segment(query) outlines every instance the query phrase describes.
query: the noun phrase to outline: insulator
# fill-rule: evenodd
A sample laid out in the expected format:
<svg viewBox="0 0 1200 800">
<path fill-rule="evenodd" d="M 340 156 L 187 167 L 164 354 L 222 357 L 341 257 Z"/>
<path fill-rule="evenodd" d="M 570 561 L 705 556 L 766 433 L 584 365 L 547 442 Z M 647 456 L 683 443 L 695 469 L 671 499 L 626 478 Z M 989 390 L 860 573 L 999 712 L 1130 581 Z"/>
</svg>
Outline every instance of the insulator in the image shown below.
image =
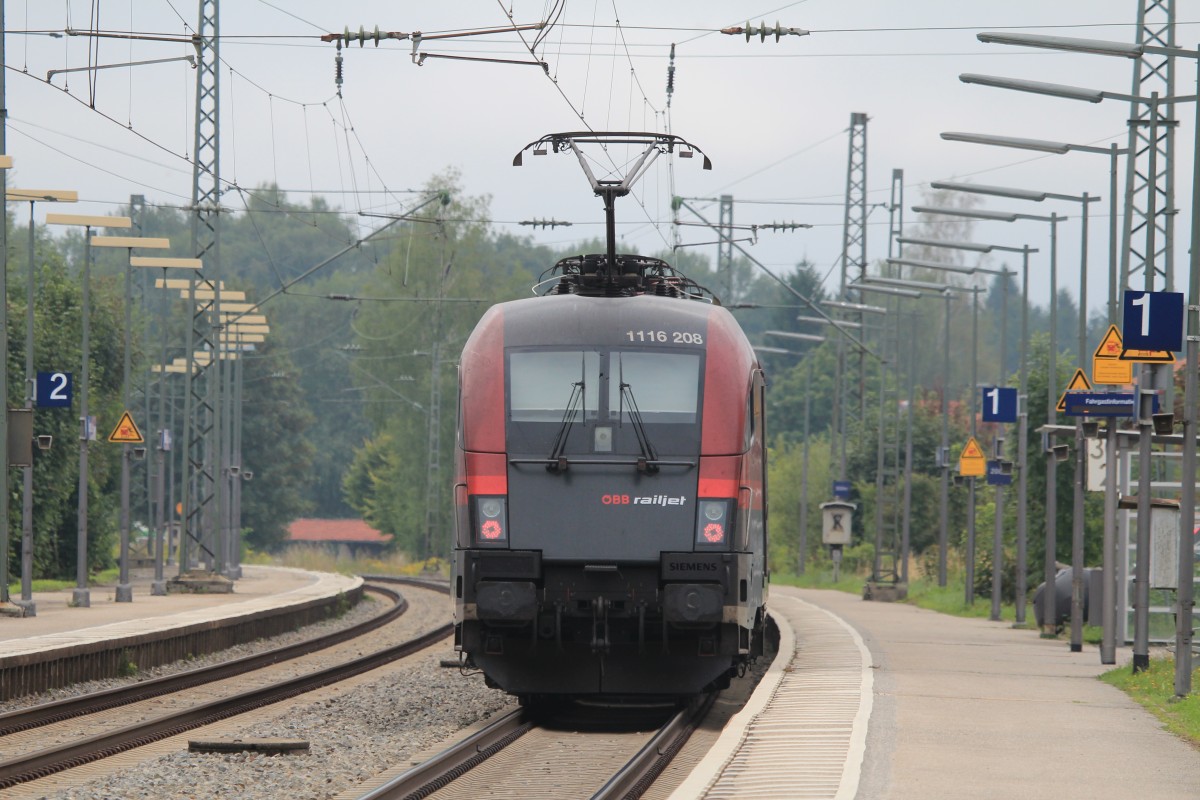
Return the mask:
<svg viewBox="0 0 1200 800">
<path fill-rule="evenodd" d="M 675 68 L 674 64 L 675 52 L 675 44 L 672 43 L 670 51 L 670 57 L 668 71 L 667 86 L 668 104 L 674 89 L 674 82 Z"/>
<path fill-rule="evenodd" d="M 335 58 L 335 84 L 337 88 L 337 94 L 341 98 L 341 88 L 343 84 L 343 57 L 341 52 L 342 46 L 340 40 L 337 45 L 337 52 Z"/>
</svg>

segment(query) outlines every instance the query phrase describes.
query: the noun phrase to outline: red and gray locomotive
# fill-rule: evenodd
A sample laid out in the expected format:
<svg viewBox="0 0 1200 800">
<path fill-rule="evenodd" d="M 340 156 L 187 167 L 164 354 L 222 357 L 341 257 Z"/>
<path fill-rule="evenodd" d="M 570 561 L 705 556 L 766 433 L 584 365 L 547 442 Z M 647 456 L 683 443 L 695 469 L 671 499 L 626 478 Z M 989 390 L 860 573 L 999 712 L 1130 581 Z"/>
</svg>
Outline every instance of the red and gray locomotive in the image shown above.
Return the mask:
<svg viewBox="0 0 1200 800">
<path fill-rule="evenodd" d="M 464 347 L 461 360 L 453 582 L 456 648 L 465 664 L 481 669 L 489 683 L 528 700 L 562 696 L 683 696 L 720 686 L 762 651 L 767 592 L 766 457 L 763 372 L 746 337 L 730 313 L 662 260 L 614 253 L 560 260 L 545 295 L 494 305 L 481 319 Z"/>
</svg>

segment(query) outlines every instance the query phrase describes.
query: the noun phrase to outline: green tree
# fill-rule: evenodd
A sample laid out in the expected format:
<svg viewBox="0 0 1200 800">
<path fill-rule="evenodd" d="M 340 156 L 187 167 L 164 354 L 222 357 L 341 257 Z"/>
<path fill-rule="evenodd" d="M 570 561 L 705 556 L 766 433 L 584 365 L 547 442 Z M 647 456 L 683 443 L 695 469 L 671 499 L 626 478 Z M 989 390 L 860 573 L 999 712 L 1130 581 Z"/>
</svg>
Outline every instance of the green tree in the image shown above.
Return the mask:
<svg viewBox="0 0 1200 800">
<path fill-rule="evenodd" d="M 43 236 L 37 242 L 34 308 L 34 371 L 64 371 L 74 374 L 74 401 L 71 409 L 43 408 L 35 410 L 34 435 L 52 435 L 55 445 L 48 451 L 34 454 L 34 577 L 69 579 L 75 576 L 77 560 L 77 526 L 82 317 L 82 295 L 78 264 L 68 265 L 55 241 Z M 89 415 L 96 417 L 99 439 L 89 445 L 88 496 L 88 567 L 90 572 L 113 564 L 121 447 L 103 441 L 121 414 L 123 346 L 123 286 L 119 290 L 112 279 L 93 278 L 90 301 Z M 8 331 L 9 375 L 24 375 L 26 284 L 12 278 L 24 273 L 28 260 L 23 258 L 10 260 Z M 10 471 L 9 511 L 14 530 L 19 530 L 21 483 L 18 470 Z M 10 406 L 23 406 L 24 382 L 10 380 L 8 401 Z M 10 549 L 10 575 L 19 575 L 19 536 Z"/>
<path fill-rule="evenodd" d="M 451 523 L 451 486 L 457 393 L 454 366 L 462 346 L 481 315 L 491 303 L 526 296 L 536 277 L 528 268 L 532 257 L 510 237 L 499 241 L 487 228 L 487 199 L 464 197 L 452 190 L 453 201 L 441 208 L 436 224 L 407 223 L 404 232 L 408 241 L 380 263 L 364 288 L 371 300 L 362 302 L 352 322 L 358 348 L 351 362 L 351 376 L 365 403 L 372 436 L 358 448 L 344 484 L 347 502 L 380 530 L 394 536 L 394 546 L 419 557 L 448 551 Z M 452 175 L 434 179 L 430 186 L 454 186 Z M 438 470 L 431 468 L 431 456 L 437 456 Z"/>
<path fill-rule="evenodd" d="M 245 541 L 258 550 L 275 550 L 285 541 L 290 521 L 309 512 L 314 504 L 308 490 L 315 448 L 307 433 L 314 420 L 302 398 L 301 385 L 293 363 L 282 345 L 269 338 L 261 348 L 243 356 L 243 431 L 242 468 L 253 473 L 253 480 L 245 481 L 242 488 L 242 519 Z"/>
</svg>

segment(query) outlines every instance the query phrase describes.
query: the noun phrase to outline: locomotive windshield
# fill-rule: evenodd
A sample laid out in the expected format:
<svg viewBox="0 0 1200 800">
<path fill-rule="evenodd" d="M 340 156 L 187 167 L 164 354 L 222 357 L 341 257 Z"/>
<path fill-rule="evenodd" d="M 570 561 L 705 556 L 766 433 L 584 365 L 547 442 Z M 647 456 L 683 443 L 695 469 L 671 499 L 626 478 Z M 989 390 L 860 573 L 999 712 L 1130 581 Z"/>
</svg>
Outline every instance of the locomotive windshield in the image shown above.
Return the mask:
<svg viewBox="0 0 1200 800">
<path fill-rule="evenodd" d="M 509 358 L 510 392 L 509 411 L 512 422 L 558 422 L 563 418 L 576 384 L 582 382 L 582 408 L 585 419 L 594 419 L 598 412 L 600 384 L 600 353 L 593 351 L 558 351 L 512 352 Z"/>
<path fill-rule="evenodd" d="M 614 351 L 610 357 L 617 379 L 609 381 L 608 418 L 614 420 L 620 418 L 625 421 L 630 420 L 630 410 L 622 400 L 620 385 L 625 383 L 636 396 L 637 405 L 645 422 L 674 423 L 695 423 L 698 403 L 699 355 L 638 351 Z"/>
<path fill-rule="evenodd" d="M 622 397 L 620 384 L 628 384 L 635 397 L 645 423 L 696 423 L 699 403 L 700 356 L 696 354 L 614 350 L 610 352 L 567 350 L 541 350 L 537 351 L 514 351 L 509 354 L 509 420 L 515 422 L 559 422 L 566 411 L 575 386 L 582 381 L 582 410 L 584 420 L 604 419 L 630 421 L 630 409 Z"/>
<path fill-rule="evenodd" d="M 651 429 L 654 448 L 687 453 L 698 447 L 701 397 L 702 361 L 700 353 L 623 348 L 589 350 L 573 349 L 513 349 L 508 350 L 507 422 L 511 449 L 528 452 L 556 449 L 561 441 L 567 453 L 602 452 L 639 454 L 641 450 L 633 428 L 637 424 Z M 580 424 L 594 431 L 586 435 L 569 433 Z M 641 419 L 634 420 L 634 405 Z"/>
</svg>

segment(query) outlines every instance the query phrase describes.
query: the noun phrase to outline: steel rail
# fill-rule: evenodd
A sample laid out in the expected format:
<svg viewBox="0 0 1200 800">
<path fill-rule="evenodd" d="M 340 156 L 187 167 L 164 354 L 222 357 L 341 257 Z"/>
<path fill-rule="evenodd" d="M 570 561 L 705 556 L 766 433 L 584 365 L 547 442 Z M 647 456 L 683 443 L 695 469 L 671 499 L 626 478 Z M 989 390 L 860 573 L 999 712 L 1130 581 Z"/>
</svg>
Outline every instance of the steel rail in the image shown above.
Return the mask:
<svg viewBox="0 0 1200 800">
<path fill-rule="evenodd" d="M 712 707 L 718 693 L 711 692 L 697 698 L 676 713 L 636 755 L 598 791 L 592 796 L 592 800 L 635 800 L 645 793 L 677 754 Z"/>
<path fill-rule="evenodd" d="M 452 635 L 453 625 L 446 624 L 409 641 L 314 673 L 177 712 L 140 724 L 101 734 L 71 743 L 0 762 L 0 790 L 140 747 L 206 725 L 315 690 L 342 681 L 417 652 Z"/>
<path fill-rule="evenodd" d="M 407 610 L 407 601 L 396 592 L 382 587 L 369 585 L 363 588 L 391 597 L 394 606 L 384 613 L 356 625 L 321 637 L 210 666 L 125 686 L 42 704 L 0 715 L 0 736 L 5 736 L 69 719 L 110 709 L 232 677 L 333 646 L 369 632 L 396 619 Z"/>
<path fill-rule="evenodd" d="M 355 800 L 420 800 L 447 786 L 515 741 L 534 727 L 536 722 L 525 709 L 516 709 L 496 719 L 485 727 L 445 749 L 426 761 L 360 796 Z M 593 800 L 632 800 L 642 795 L 676 755 L 711 707 L 717 696 L 715 692 L 697 698 L 673 715 L 637 753 L 592 796 Z"/>
<path fill-rule="evenodd" d="M 445 749 L 426 761 L 401 774 L 361 796 L 356 800 L 419 800 L 446 786 L 495 754 L 529 731 L 534 725 L 524 709 L 518 708 L 498 718 L 480 730 Z"/>
</svg>

